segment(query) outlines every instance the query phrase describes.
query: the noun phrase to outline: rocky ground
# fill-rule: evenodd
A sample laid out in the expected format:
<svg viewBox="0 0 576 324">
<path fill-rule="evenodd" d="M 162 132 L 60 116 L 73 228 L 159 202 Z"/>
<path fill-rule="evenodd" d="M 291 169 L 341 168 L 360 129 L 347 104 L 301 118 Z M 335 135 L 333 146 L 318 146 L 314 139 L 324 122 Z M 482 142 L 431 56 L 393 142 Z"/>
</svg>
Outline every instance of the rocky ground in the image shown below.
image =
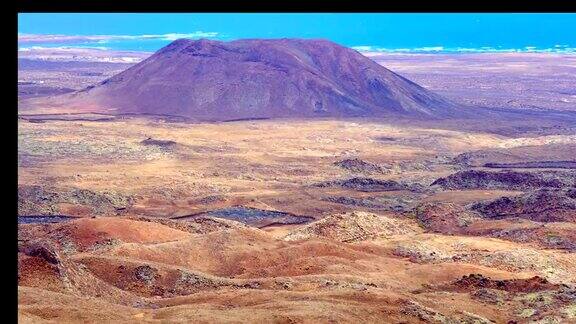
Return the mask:
<svg viewBox="0 0 576 324">
<path fill-rule="evenodd" d="M 178 322 L 331 323 L 335 322 L 392 323 L 576 323 L 576 199 L 575 195 L 576 125 L 563 117 L 552 120 L 498 120 L 488 123 L 388 120 L 261 120 L 195 124 L 170 116 L 113 116 L 105 114 L 60 114 L 20 111 L 18 142 L 18 283 L 19 321 L 23 323 L 132 322 Z M 535 54 L 437 55 L 380 54 L 373 58 L 395 71 L 458 102 L 496 108 L 573 110 L 574 57 Z M 81 89 L 105 79 L 132 63 L 43 62 L 21 56 L 19 71 L 19 98 L 41 96 Z"/>
<path fill-rule="evenodd" d="M 28 57 L 19 52 L 18 69 L 18 98 L 27 98 L 48 96 L 66 93 L 79 90 L 110 77 L 126 69 L 132 65 L 128 63 L 98 62 L 84 62 L 74 61 L 72 57 L 64 61 L 55 61 L 40 59 L 36 57 Z"/>
<path fill-rule="evenodd" d="M 486 168 L 485 163 L 518 163 L 524 161 L 553 161 L 549 152 L 563 152 L 560 161 L 575 161 L 565 148 L 576 143 L 573 135 L 525 135 L 505 136 L 497 133 L 443 129 L 438 125 L 396 125 L 361 120 L 335 121 L 260 120 L 210 124 L 191 124 L 174 120 L 129 118 L 36 121 L 19 121 L 19 314 L 22 322 L 172 322 L 176 321 L 211 322 L 442 322 L 446 323 L 575 322 L 576 240 L 573 169 L 549 167 Z"/>
<path fill-rule="evenodd" d="M 576 94 L 573 85 L 576 80 L 576 56 L 572 54 L 528 53 L 466 53 L 454 55 L 447 54 L 370 53 L 370 57 L 379 63 L 404 76 L 438 93 L 463 103 L 477 106 L 496 107 L 507 107 L 517 109 L 532 109 L 537 108 L 571 110 L 575 110 Z"/>
</svg>

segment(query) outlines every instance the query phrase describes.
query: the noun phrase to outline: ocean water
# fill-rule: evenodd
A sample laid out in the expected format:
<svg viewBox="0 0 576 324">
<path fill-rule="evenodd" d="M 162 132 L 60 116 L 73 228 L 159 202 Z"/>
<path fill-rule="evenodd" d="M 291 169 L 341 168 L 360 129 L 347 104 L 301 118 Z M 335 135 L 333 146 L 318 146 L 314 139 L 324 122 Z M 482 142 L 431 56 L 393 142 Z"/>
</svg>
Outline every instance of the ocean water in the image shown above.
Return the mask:
<svg viewBox="0 0 576 324">
<path fill-rule="evenodd" d="M 147 14 L 140 13 L 124 14 L 27 14 L 18 15 L 19 47 L 84 47 L 113 50 L 142 51 L 154 51 L 179 38 L 205 38 L 227 41 L 246 38 L 322 38 L 363 51 L 422 52 L 430 53 L 449 52 L 576 52 L 576 14 L 376 14 L 328 14 L 324 13 L 308 14 Z"/>
</svg>

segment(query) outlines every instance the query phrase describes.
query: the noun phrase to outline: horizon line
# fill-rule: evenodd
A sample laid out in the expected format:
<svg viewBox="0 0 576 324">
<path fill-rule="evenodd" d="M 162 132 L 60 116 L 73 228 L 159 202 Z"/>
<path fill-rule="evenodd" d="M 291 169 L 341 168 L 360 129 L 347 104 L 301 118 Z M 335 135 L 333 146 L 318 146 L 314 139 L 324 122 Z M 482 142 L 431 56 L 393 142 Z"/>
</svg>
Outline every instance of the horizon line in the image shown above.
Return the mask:
<svg viewBox="0 0 576 324">
<path fill-rule="evenodd" d="M 527 46 L 520 48 L 504 48 L 484 46 L 480 47 L 455 47 L 433 46 L 405 47 L 402 48 L 386 47 L 363 46 L 350 46 L 350 48 L 359 52 L 367 56 L 375 56 L 387 54 L 463 54 L 486 53 L 512 53 L 569 54 L 576 54 L 576 47 L 569 47 L 566 45 L 558 45 L 551 47 L 540 48 L 533 46 Z M 103 46 L 80 45 L 72 46 L 67 46 L 57 45 L 49 46 L 30 46 L 18 47 L 18 52 L 28 52 L 50 50 L 72 51 L 76 50 L 83 51 L 114 52 L 145 54 L 151 54 L 156 51 L 141 50 L 119 49 Z"/>
</svg>

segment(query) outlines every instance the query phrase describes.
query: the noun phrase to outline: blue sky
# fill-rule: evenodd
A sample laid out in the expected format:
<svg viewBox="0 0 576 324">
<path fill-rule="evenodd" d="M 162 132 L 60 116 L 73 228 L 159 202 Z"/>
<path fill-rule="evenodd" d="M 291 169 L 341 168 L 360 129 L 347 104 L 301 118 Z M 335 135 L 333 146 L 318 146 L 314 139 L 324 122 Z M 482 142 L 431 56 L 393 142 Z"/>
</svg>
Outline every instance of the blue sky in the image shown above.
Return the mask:
<svg viewBox="0 0 576 324">
<path fill-rule="evenodd" d="M 343 45 L 364 50 L 436 51 L 469 50 L 473 51 L 494 50 L 576 51 L 576 14 L 135 14 L 18 14 L 19 47 L 92 47 L 117 50 L 155 51 L 178 37 L 229 40 L 244 38 L 326 38 Z"/>
</svg>

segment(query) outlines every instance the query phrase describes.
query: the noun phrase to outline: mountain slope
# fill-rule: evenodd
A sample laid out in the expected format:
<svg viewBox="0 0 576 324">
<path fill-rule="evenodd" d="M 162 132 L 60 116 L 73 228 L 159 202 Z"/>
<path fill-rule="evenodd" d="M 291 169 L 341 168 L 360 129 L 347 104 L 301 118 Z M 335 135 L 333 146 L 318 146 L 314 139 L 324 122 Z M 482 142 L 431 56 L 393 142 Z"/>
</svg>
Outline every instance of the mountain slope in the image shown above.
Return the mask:
<svg viewBox="0 0 576 324">
<path fill-rule="evenodd" d="M 173 42 L 142 62 L 92 87 L 70 95 L 62 96 L 58 99 L 61 104 L 88 107 L 107 112 L 182 116 L 199 120 L 223 120 L 251 118 L 298 117 L 349 117 L 362 116 L 375 117 L 398 116 L 417 118 L 442 118 L 466 115 L 465 109 L 460 109 L 447 100 L 394 73 L 355 51 L 325 40 L 280 39 L 274 40 L 253 39 L 228 42 L 180 39 Z"/>
</svg>

